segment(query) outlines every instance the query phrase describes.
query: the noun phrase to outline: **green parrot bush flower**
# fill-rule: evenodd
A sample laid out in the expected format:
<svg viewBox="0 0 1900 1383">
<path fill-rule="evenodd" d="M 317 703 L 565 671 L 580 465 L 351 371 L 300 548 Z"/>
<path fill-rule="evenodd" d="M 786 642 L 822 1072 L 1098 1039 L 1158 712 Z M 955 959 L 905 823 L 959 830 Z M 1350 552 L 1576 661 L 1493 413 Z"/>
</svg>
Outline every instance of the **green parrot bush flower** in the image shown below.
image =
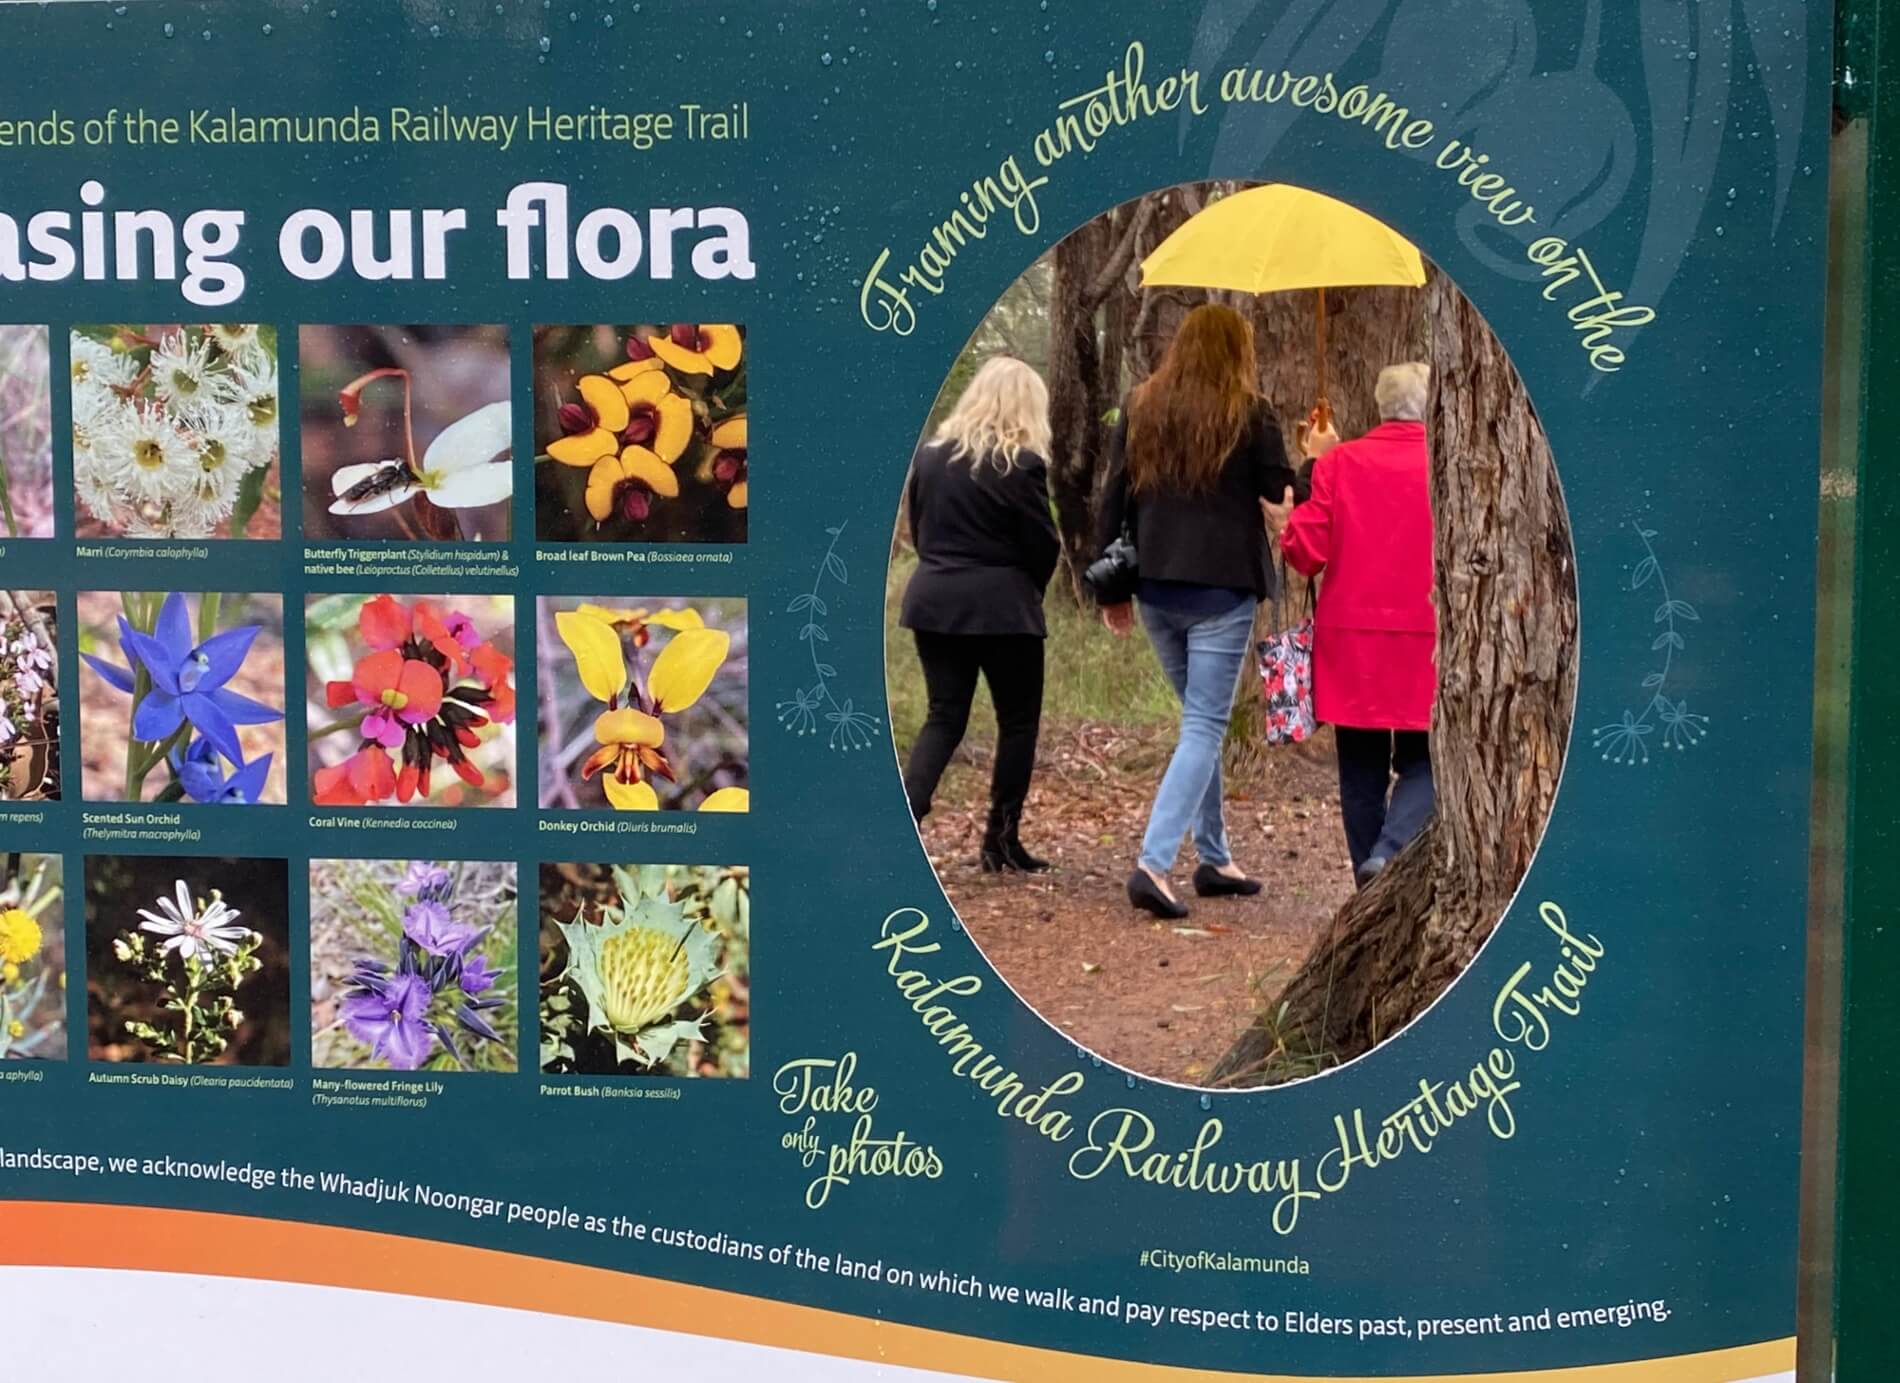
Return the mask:
<svg viewBox="0 0 1900 1383">
<path fill-rule="evenodd" d="M 644 865 L 611 868 L 612 899 L 597 905 L 568 903 L 544 883 L 542 1067 L 553 1072 L 640 1074 L 744 1074 L 744 1027 L 734 1011 L 746 981 L 743 970 L 749 919 L 748 889 L 744 870 Z M 714 1069 L 705 1069 L 709 1047 Z"/>
</svg>

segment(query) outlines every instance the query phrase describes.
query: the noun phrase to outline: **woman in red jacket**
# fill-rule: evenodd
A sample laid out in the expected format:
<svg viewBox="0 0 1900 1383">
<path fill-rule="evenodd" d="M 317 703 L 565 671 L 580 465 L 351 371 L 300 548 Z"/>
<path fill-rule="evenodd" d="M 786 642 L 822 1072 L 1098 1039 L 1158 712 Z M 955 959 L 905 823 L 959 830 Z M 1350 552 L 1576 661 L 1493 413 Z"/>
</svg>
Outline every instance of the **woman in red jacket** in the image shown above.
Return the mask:
<svg viewBox="0 0 1900 1383">
<path fill-rule="evenodd" d="M 1356 441 L 1342 444 L 1329 430 L 1308 439 L 1314 464 L 1310 501 L 1263 506 L 1269 528 L 1278 532 L 1287 565 L 1321 581 L 1315 616 L 1314 691 L 1316 717 L 1335 726 L 1343 824 L 1356 879 L 1362 887 L 1414 837 L 1433 811 L 1434 791 L 1428 739 L 1436 684 L 1433 590 L 1433 526 L 1428 487 L 1429 461 L 1424 416 L 1431 378 L 1427 364 L 1409 362 L 1384 369 L 1375 386 L 1381 424 Z"/>
</svg>

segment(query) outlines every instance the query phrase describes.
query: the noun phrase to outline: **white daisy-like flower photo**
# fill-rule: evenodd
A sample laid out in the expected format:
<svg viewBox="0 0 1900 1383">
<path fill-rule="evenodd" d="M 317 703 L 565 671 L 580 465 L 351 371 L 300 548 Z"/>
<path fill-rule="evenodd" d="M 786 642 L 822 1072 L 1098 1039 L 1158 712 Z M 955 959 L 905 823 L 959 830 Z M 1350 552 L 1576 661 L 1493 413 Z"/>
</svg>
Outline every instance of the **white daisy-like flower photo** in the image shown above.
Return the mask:
<svg viewBox="0 0 1900 1383">
<path fill-rule="evenodd" d="M 234 954 L 255 933 L 235 924 L 242 912 L 229 907 L 214 889 L 210 900 L 202 908 L 195 904 L 186 882 L 180 878 L 176 883 L 175 897 L 161 896 L 157 901 L 158 913 L 139 908 L 140 930 L 166 938 L 160 950 L 164 953 L 176 951 L 185 959 L 215 960 L 218 955 Z"/>
</svg>

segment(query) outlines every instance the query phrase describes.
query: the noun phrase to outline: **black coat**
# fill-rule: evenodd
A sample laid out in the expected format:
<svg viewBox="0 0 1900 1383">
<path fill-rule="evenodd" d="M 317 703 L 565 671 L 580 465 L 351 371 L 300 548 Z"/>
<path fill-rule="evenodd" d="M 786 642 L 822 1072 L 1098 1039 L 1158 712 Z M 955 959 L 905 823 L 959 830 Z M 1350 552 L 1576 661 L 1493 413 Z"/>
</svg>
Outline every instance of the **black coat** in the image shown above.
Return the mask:
<svg viewBox="0 0 1900 1383">
<path fill-rule="evenodd" d="M 1278 422 L 1266 406 L 1257 407 L 1208 491 L 1200 493 L 1132 493 L 1126 471 L 1127 409 L 1125 404 L 1111 443 L 1108 474 L 1098 518 L 1098 550 L 1106 549 L 1128 521 L 1133 535 L 1141 579 L 1248 590 L 1259 600 L 1270 599 L 1277 588 L 1259 498 L 1279 503 L 1289 486 L 1303 499 L 1306 488 L 1289 463 Z"/>
<path fill-rule="evenodd" d="M 989 459 L 966 457 L 951 462 L 952 443 L 928 442 L 913 457 L 907 491 L 910 524 L 919 564 L 904 593 L 901 622 L 905 628 L 929 633 L 1046 636 L 1042 598 L 1060 555 L 1060 541 L 1050 512 L 1045 459 L 1023 450 L 1006 472 Z"/>
</svg>

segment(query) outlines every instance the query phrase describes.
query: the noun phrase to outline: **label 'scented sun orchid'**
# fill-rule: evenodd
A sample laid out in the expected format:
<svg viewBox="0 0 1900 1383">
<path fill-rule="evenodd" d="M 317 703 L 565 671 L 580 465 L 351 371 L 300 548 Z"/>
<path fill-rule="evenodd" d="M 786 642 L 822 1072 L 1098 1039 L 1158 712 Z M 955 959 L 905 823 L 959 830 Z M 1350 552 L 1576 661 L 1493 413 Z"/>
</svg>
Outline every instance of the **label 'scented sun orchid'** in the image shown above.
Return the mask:
<svg viewBox="0 0 1900 1383">
<path fill-rule="evenodd" d="M 600 926 L 589 924 L 581 916 L 557 926 L 568 947 L 568 965 L 561 978 L 573 980 L 586 999 L 588 1030 L 604 1030 L 613 1036 L 618 1057 L 652 1067 L 665 1060 L 677 1042 L 703 1037 L 702 1017 L 666 1022 L 675 1011 L 716 978 L 717 935 L 686 916 L 684 903 L 648 898 L 631 907 L 624 904 L 606 909 Z M 637 886 L 622 878 L 622 898 L 638 896 Z"/>
</svg>

